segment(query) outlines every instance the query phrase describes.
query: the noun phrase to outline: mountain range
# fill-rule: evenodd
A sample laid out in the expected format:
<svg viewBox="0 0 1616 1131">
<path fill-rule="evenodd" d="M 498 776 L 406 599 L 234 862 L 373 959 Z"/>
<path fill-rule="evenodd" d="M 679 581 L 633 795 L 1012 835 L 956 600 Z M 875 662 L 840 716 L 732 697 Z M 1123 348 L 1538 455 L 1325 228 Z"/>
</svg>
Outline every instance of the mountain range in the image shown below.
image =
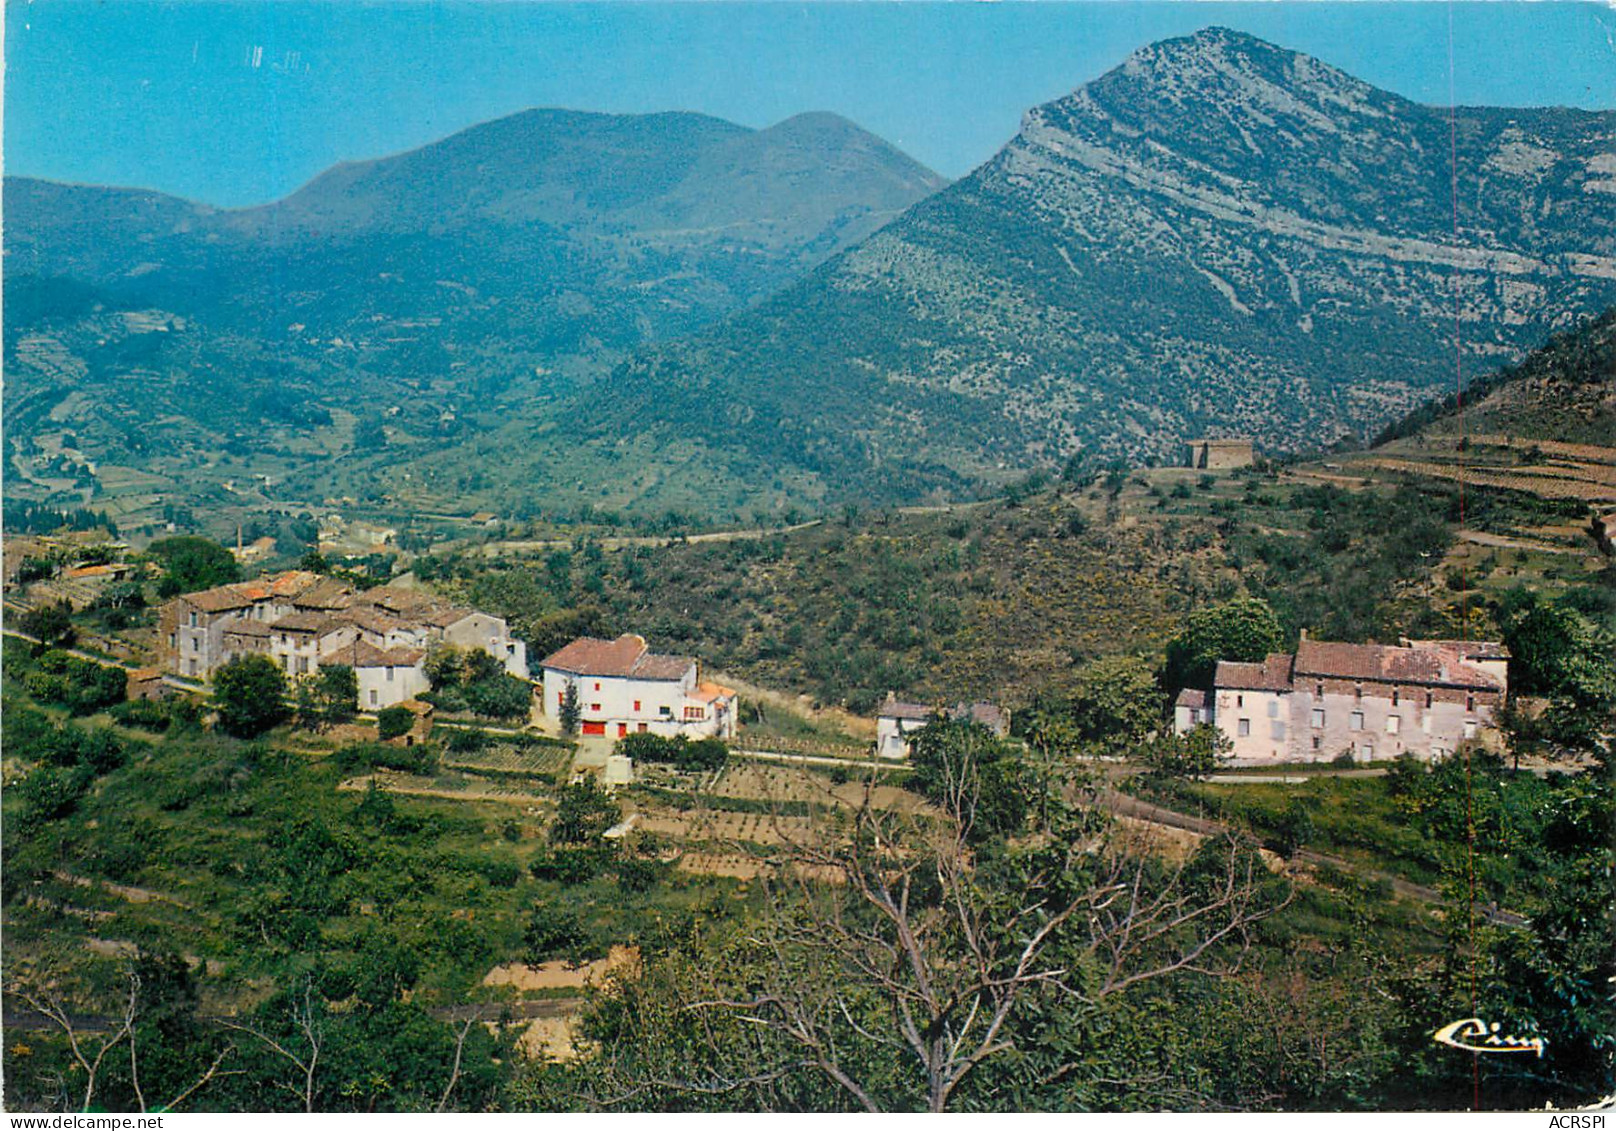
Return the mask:
<svg viewBox="0 0 1616 1131">
<path fill-rule="evenodd" d="M 944 495 L 1072 459 L 1175 458 L 1186 435 L 1248 435 L 1269 452 L 1319 448 L 1379 429 L 1454 380 L 1456 360 L 1467 374 L 1508 363 L 1578 317 L 1616 300 L 1616 114 L 1557 109 L 1429 108 L 1372 87 L 1316 60 L 1232 31 L 1212 29 L 1145 48 L 1072 95 L 1027 112 L 1018 135 L 992 160 L 765 303 L 694 341 L 655 350 L 623 369 L 619 391 L 638 416 L 660 415 L 687 432 L 704 418 L 711 443 L 747 445 L 834 482 L 867 484 L 894 497 Z"/>
<path fill-rule="evenodd" d="M 989 162 L 952 185 L 840 117 L 808 113 L 759 131 L 695 114 L 616 116 L 537 109 L 483 125 L 406 154 L 334 167 L 282 202 L 224 211 L 151 192 L 5 180 L 7 420 L 24 491 L 89 491 L 73 460 L 115 470 L 91 476 L 133 514 L 180 497 L 216 510 L 273 508 L 337 497 L 395 510 L 677 509 L 724 519 L 798 506 L 959 498 L 1065 463 L 1173 458 L 1187 435 L 1250 435 L 1268 452 L 1319 448 L 1382 428 L 1463 374 L 1506 364 L 1616 296 L 1616 113 L 1559 109 L 1431 108 L 1377 89 L 1307 56 L 1219 28 L 1146 47 L 1074 94 L 1028 111 L 1017 135 Z"/>
</svg>

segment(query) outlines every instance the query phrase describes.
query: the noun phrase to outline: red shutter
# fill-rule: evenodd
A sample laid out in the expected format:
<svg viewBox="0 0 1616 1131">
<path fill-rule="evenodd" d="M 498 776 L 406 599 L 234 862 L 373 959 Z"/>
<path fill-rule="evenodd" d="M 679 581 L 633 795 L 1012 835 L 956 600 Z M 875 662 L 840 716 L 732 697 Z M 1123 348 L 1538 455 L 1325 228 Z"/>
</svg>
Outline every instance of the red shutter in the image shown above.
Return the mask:
<svg viewBox="0 0 1616 1131">
<path fill-rule="evenodd" d="M 604 736 L 605 732 L 605 721 L 586 721 L 582 723 L 582 732 L 585 735 L 596 736 Z"/>
</svg>

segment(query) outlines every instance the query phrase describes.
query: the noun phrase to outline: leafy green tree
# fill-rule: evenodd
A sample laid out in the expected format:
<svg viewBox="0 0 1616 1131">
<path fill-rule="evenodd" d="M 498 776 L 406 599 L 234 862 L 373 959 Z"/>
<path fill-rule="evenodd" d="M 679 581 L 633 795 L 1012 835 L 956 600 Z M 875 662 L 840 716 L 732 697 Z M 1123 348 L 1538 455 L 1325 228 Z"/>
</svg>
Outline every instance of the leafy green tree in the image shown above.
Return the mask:
<svg viewBox="0 0 1616 1131">
<path fill-rule="evenodd" d="M 321 665 L 317 673 L 299 680 L 296 689 L 297 714 L 302 725 L 318 729 L 350 720 L 355 716 L 358 693 L 357 675 L 351 666 L 339 664 Z"/>
<path fill-rule="evenodd" d="M 1153 771 L 1171 777 L 1199 778 L 1216 770 L 1232 749 L 1232 743 L 1215 725 L 1200 724 L 1183 734 L 1161 734 L 1141 750 L 1142 758 Z"/>
<path fill-rule="evenodd" d="M 532 911 L 523 932 L 523 957 L 526 962 L 533 965 L 560 958 L 574 964 L 581 964 L 599 956 L 601 948 L 576 911 L 569 906 L 553 904 L 541 904 Z"/>
<path fill-rule="evenodd" d="M 556 818 L 549 832 L 551 843 L 561 845 L 594 845 L 600 842 L 606 830 L 618 822 L 621 817 L 619 806 L 591 779 L 567 786 L 561 795 Z"/>
<path fill-rule="evenodd" d="M 423 667 L 429 682 L 435 691 L 456 686 L 461 682 L 464 670 L 464 656 L 459 648 L 449 645 L 436 645 L 428 651 Z"/>
<path fill-rule="evenodd" d="M 578 733 L 581 720 L 581 708 L 579 692 L 575 681 L 569 680 L 564 691 L 558 714 L 558 721 L 563 734 L 570 737 Z"/>
<path fill-rule="evenodd" d="M 521 717 L 529 711 L 532 697 L 532 685 L 499 669 L 492 676 L 465 684 L 460 692 L 468 708 L 476 714 L 497 719 L 511 719 Z M 477 651 L 476 655 L 488 655 Z"/>
<path fill-rule="evenodd" d="M 26 611 L 19 617 L 18 626 L 24 634 L 34 637 L 43 647 L 66 647 L 71 645 L 75 636 L 75 630 L 71 620 L 71 606 L 66 600 L 57 603 L 41 605 Z"/>
<path fill-rule="evenodd" d="M 1184 687 L 1209 687 L 1218 660 L 1256 662 L 1282 647 L 1283 635 L 1277 618 L 1265 600 L 1243 597 L 1193 611 L 1186 616 L 1177 634 L 1168 642 L 1163 681 L 1171 694 Z"/>
<path fill-rule="evenodd" d="M 414 725 L 414 714 L 404 706 L 396 705 L 382 709 L 377 715 L 378 737 L 384 741 L 407 734 Z"/>
<path fill-rule="evenodd" d="M 1010 835 L 1022 829 L 1028 812 L 1030 790 L 1022 764 L 1008 745 L 987 729 L 971 721 L 936 717 L 910 736 L 912 784 L 925 797 L 956 812 L 970 812 L 966 835 L 977 841 Z"/>
<path fill-rule="evenodd" d="M 204 537 L 184 535 L 154 541 L 148 548 L 147 555 L 162 566 L 163 573 L 158 583 L 158 593 L 166 598 L 233 582 L 240 580 L 239 564 L 224 546 Z"/>
<path fill-rule="evenodd" d="M 1078 671 L 1078 689 L 1072 704 L 1073 719 L 1084 739 L 1115 745 L 1137 740 L 1161 723 L 1163 702 L 1152 665 L 1142 657 L 1116 656 L 1092 661 Z"/>
<path fill-rule="evenodd" d="M 1612 730 L 1612 716 L 1616 709 L 1616 642 L 1583 614 L 1565 604 L 1547 601 L 1533 591 L 1515 590 L 1506 595 L 1500 613 L 1504 641 L 1511 651 L 1511 691 L 1548 696 L 1552 702 L 1539 727 L 1544 736 L 1568 746 L 1598 747 L 1600 736 Z"/>
<path fill-rule="evenodd" d="M 268 656 L 249 654 L 229 661 L 215 672 L 213 701 L 221 729 L 237 737 L 253 738 L 286 719 L 288 713 L 286 701 L 287 683 L 281 670 Z"/>
<path fill-rule="evenodd" d="M 65 816 L 73 811 L 94 780 L 94 772 L 88 765 L 44 766 L 33 769 L 17 788 L 22 804 L 19 823 L 25 828 L 30 829 Z"/>
</svg>

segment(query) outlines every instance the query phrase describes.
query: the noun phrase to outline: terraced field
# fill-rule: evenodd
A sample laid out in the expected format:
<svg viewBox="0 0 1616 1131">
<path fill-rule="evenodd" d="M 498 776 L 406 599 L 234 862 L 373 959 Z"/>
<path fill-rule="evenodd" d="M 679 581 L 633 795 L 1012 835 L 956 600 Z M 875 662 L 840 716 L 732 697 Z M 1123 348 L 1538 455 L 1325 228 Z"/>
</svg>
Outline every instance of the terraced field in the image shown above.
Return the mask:
<svg viewBox="0 0 1616 1131">
<path fill-rule="evenodd" d="M 1593 504 L 1616 503 L 1616 447 L 1522 439 L 1499 435 L 1472 436 L 1462 447 L 1457 436 L 1430 436 L 1395 442 L 1375 451 L 1341 459 L 1341 471 L 1372 475 L 1377 472 L 1464 482 L 1471 485 L 1519 491 L 1546 499 L 1579 499 Z"/>
</svg>

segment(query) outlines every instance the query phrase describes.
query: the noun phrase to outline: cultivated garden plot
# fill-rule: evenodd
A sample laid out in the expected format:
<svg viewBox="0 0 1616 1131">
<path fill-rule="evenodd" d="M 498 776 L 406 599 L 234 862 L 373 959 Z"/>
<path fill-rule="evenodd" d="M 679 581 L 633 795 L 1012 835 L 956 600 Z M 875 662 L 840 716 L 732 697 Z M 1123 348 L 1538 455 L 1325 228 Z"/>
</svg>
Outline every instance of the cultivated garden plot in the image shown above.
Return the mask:
<svg viewBox="0 0 1616 1131">
<path fill-rule="evenodd" d="M 457 769 L 502 776 L 525 776 L 550 780 L 571 766 L 572 750 L 554 746 L 527 748 L 510 745 L 495 745 L 487 748 L 463 754 L 447 753 L 444 763 Z"/>
</svg>

